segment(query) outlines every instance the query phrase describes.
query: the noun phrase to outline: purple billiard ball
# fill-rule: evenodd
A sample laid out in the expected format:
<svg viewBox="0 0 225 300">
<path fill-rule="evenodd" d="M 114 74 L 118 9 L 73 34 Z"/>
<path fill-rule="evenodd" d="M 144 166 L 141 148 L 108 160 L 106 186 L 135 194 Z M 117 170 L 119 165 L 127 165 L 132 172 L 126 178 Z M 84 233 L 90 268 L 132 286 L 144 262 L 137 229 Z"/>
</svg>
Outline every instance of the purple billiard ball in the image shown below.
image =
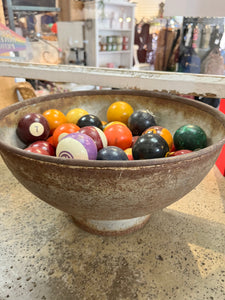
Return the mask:
<svg viewBox="0 0 225 300">
<path fill-rule="evenodd" d="M 50 129 L 47 119 L 42 115 L 37 113 L 30 113 L 21 118 L 18 123 L 17 127 L 16 132 L 19 138 L 26 144 L 27 144 L 40 140 L 45 140 L 49 137 Z"/>
<path fill-rule="evenodd" d="M 89 136 L 88 135 L 77 132 L 76 133 L 72 133 L 67 135 L 59 141 L 59 142 L 56 148 L 56 156 L 58 157 L 71 159 L 90 160 L 95 160 L 97 157 L 97 147 L 93 139 Z"/>
</svg>

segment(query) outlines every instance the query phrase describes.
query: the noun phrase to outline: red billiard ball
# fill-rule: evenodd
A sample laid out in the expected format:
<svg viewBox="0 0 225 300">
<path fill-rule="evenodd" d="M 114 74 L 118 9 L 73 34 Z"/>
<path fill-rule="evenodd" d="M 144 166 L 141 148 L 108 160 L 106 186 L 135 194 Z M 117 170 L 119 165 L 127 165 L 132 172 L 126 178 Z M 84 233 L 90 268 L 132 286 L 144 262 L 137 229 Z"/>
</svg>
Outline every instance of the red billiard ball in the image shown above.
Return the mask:
<svg viewBox="0 0 225 300">
<path fill-rule="evenodd" d="M 46 150 L 45 150 L 41 147 L 28 147 L 24 149 L 25 151 L 34 153 L 44 155 L 50 156 L 49 152 Z"/>
<path fill-rule="evenodd" d="M 48 155 L 55 156 L 55 148 L 47 141 L 37 141 L 35 142 L 31 144 L 30 144 L 28 148 L 35 148 L 42 149 L 48 152 L 50 154 Z"/>
<path fill-rule="evenodd" d="M 185 149 L 181 149 L 183 150 L 179 150 L 172 152 L 171 151 L 168 155 L 168 157 L 182 155 L 190 153 L 194 152 L 193 151 Z"/>
<path fill-rule="evenodd" d="M 95 160 L 97 157 L 97 147 L 93 139 L 89 136 L 88 135 L 77 132 L 75 133 L 71 133 L 62 138 L 59 142 L 56 149 L 56 156 L 59 157 L 67 159 L 71 159 L 90 160 Z"/>
<path fill-rule="evenodd" d="M 46 140 L 48 137 L 50 132 L 50 128 L 48 122 L 44 116 L 40 114 L 36 113 L 30 113 L 21 118 L 18 123 L 17 127 L 16 132 L 19 138 L 26 144 L 28 144 L 38 140 Z"/>
<path fill-rule="evenodd" d="M 132 143 L 132 134 L 129 128 L 126 126 L 118 124 L 115 124 L 105 129 L 104 133 L 106 137 L 108 142 L 108 146 L 115 146 L 120 148 L 123 150 L 127 149 L 127 148 L 131 147 Z"/>
<path fill-rule="evenodd" d="M 53 133 L 53 143 L 54 147 L 57 147 L 58 142 L 65 136 L 68 134 L 76 132 L 81 128 L 75 124 L 71 123 L 64 123 L 56 127 L 56 128 Z"/>
<path fill-rule="evenodd" d="M 51 137 L 50 135 L 46 141 L 49 142 L 54 148 L 53 138 L 52 134 Z"/>
<path fill-rule="evenodd" d="M 80 129 L 79 132 L 85 134 L 89 136 L 93 139 L 96 144 L 98 150 L 99 150 L 107 146 L 107 139 L 103 131 L 97 127 L 93 126 L 85 126 Z"/>
</svg>

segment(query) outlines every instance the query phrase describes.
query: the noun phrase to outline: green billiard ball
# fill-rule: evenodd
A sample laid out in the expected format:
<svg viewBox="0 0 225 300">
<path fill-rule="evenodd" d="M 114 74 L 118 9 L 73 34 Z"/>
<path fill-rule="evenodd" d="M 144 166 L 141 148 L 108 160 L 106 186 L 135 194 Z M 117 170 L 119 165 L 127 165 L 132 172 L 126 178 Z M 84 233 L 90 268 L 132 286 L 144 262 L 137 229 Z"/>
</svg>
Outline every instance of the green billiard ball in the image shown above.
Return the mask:
<svg viewBox="0 0 225 300">
<path fill-rule="evenodd" d="M 207 145 L 207 137 L 205 131 L 200 127 L 196 125 L 189 124 L 183 126 L 178 129 L 177 130 L 174 135 L 174 145 L 176 149 L 176 150 L 185 149 L 191 150 L 193 151 L 197 149 L 201 149 L 206 147 Z"/>
</svg>

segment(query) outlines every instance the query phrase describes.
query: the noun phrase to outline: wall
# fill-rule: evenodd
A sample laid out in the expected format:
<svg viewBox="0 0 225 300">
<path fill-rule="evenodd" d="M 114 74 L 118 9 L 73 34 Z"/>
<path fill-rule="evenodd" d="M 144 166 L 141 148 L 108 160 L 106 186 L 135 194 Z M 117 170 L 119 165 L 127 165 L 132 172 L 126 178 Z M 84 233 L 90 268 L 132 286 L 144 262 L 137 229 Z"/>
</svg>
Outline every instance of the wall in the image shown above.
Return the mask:
<svg viewBox="0 0 225 300">
<path fill-rule="evenodd" d="M 137 3 L 135 11 L 135 17 L 138 21 L 142 19 L 144 17 L 149 18 L 158 16 L 159 8 L 159 4 L 162 2 L 166 2 L 162 0 L 136 0 L 135 3 Z"/>
</svg>

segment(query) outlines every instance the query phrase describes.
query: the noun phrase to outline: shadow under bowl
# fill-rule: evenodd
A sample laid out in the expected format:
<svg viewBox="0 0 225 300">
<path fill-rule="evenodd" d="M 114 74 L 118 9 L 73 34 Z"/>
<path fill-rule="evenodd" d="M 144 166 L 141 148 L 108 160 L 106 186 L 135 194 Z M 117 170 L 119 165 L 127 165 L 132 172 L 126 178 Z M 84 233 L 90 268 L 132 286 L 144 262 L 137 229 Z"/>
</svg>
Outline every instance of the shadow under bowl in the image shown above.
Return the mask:
<svg viewBox="0 0 225 300">
<path fill-rule="evenodd" d="M 0 111 L 0 152 L 5 163 L 11 172 L 23 186 L 40 199 L 72 216 L 76 224 L 89 232 L 106 235 L 117 235 L 134 231 L 143 226 L 148 220 L 151 214 L 168 206 L 181 198 L 197 186 L 211 169 L 216 161 L 225 142 L 225 115 L 212 107 L 194 100 L 166 94 L 145 91 L 111 90 L 109 91 L 85 91 L 46 96 L 32 99 L 12 105 Z M 208 140 L 208 147 L 185 155 L 156 159 L 129 161 L 100 161 L 74 160 L 41 155 L 27 152 L 22 149 L 26 146 L 17 138 L 16 129 L 19 119 L 29 112 L 42 113 L 46 110 L 52 108 L 60 109 L 65 115 L 69 110 L 77 107 L 82 108 L 106 122 L 106 113 L 110 104 L 118 100 L 128 102 L 135 109 L 147 109 L 154 114 L 157 124 L 168 129 L 173 135 L 178 128 L 186 124 L 195 124 L 201 127 L 206 133 Z"/>
</svg>

